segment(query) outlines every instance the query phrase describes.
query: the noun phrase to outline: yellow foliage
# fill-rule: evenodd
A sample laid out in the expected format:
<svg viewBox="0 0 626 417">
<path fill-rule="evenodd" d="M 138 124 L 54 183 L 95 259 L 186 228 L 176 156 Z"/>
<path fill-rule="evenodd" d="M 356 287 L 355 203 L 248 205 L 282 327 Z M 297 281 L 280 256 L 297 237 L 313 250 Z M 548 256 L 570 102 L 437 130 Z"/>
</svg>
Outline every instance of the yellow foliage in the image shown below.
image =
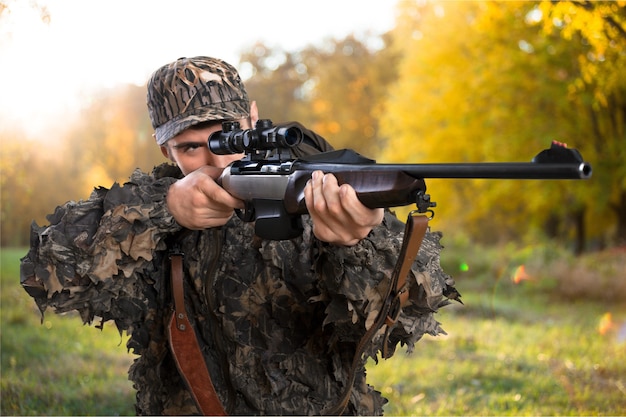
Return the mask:
<svg viewBox="0 0 626 417">
<path fill-rule="evenodd" d="M 101 164 L 91 166 L 88 170 L 84 175 L 84 195 L 89 195 L 94 188 L 101 186 L 108 188 L 113 184 L 114 180 L 108 174 L 107 170 Z"/>
<path fill-rule="evenodd" d="M 600 84 L 599 79 L 609 67 L 591 67 L 582 71 L 578 60 L 580 45 L 561 41 L 540 25 L 546 14 L 546 4 L 526 2 L 489 2 L 401 1 L 398 7 L 398 21 L 394 32 L 394 47 L 402 50 L 398 81 L 391 87 L 380 124 L 382 134 L 389 140 L 380 160 L 388 162 L 414 163 L 445 162 L 527 162 L 554 140 L 565 142 L 581 150 L 588 159 L 594 155 L 593 146 L 587 139 L 592 130 L 590 121 L 581 116 L 579 93 L 591 83 Z M 490 235 L 494 240 L 505 234 L 521 235 L 531 228 L 541 228 L 552 214 L 566 217 L 588 204 L 591 194 L 602 195 L 601 187 L 591 193 L 591 183 L 556 182 L 552 181 L 427 180 L 429 191 L 438 205 L 437 218 L 451 228 L 462 227 L 476 235 Z M 571 34 L 585 24 L 573 23 L 570 12 L 587 13 L 566 2 L 557 2 L 566 11 L 561 14 L 572 24 Z M 603 28 L 601 14 L 597 10 L 585 31 L 596 33 Z M 598 103 L 609 105 L 604 88 L 598 88 L 595 97 Z M 597 58 L 606 53 L 607 49 L 598 47 L 593 51 Z M 606 79 L 615 80 L 615 70 Z"/>
</svg>

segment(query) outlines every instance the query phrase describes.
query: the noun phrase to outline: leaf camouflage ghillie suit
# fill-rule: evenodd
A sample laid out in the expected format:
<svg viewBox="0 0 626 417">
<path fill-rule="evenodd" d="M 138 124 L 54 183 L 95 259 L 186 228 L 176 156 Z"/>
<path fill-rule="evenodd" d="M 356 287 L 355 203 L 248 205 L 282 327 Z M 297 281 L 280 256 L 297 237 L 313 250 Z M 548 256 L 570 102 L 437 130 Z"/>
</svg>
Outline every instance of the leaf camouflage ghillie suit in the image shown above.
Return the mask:
<svg viewBox="0 0 626 417">
<path fill-rule="evenodd" d="M 184 289 L 185 306 L 217 394 L 227 414 L 311 415 L 324 413 L 348 384 L 350 369 L 359 342 L 377 316 L 402 243 L 404 224 L 387 210 L 381 223 L 355 246 L 340 246 L 322 242 L 314 236 L 310 216 L 303 216 L 304 231 L 301 237 L 280 241 L 262 240 L 254 235 L 254 225 L 232 216 L 226 225 L 197 231 L 182 228 L 167 209 L 166 198 L 169 187 L 183 176 L 179 168 L 166 163 L 148 174 L 135 170 L 127 184 L 95 189 L 87 201 L 67 202 L 48 217 L 50 226 L 32 225 L 30 250 L 21 263 L 21 283 L 43 312 L 50 307 L 57 313 L 77 310 L 84 323 L 113 320 L 119 330 L 131 335 L 126 346 L 137 356 L 128 373 L 137 391 L 136 412 L 145 415 L 201 413 L 178 369 L 169 346 L 167 328 L 173 307 L 170 273 L 170 252 L 173 247 L 183 253 Z M 444 333 L 433 314 L 449 302 L 446 294 L 455 294 L 453 280 L 440 269 L 440 233 L 427 233 L 408 277 L 409 297 L 387 339 L 392 352 L 398 344 L 407 346 L 409 351 L 424 334 L 436 335 Z M 203 101 L 204 108 L 236 91 L 246 107 L 247 97 L 235 69 L 220 60 L 200 57 L 192 59 L 181 59 L 154 74 L 150 84 L 153 90 L 165 71 L 170 77 L 163 85 L 174 85 L 172 78 L 181 77 L 176 68 L 202 65 L 230 80 L 230 84 L 209 79 L 202 87 L 215 95 Z M 364 365 L 360 361 L 345 414 L 380 415 L 386 399 L 366 383 Z M 296 156 L 331 149 L 323 139 L 308 130 L 305 143 L 293 151 Z M 171 114 L 155 115 L 154 97 L 149 94 L 149 106 L 158 144 L 164 143 L 161 121 L 175 118 Z M 382 328 L 364 348 L 364 357 L 379 358 L 385 333 Z M 176 120 L 202 120 L 223 119 L 232 106 L 199 117 L 198 105 L 193 116 Z M 175 129 L 167 125 L 165 137 L 172 137 L 190 124 Z"/>
</svg>

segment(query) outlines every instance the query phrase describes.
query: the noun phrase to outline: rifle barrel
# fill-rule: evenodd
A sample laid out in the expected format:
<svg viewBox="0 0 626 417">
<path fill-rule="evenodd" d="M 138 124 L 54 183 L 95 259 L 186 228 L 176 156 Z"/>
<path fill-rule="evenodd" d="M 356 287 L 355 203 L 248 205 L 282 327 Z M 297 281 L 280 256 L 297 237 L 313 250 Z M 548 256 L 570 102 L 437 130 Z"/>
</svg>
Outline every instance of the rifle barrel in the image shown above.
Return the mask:
<svg viewBox="0 0 626 417">
<path fill-rule="evenodd" d="M 487 163 L 440 163 L 418 164 L 349 164 L 315 163 L 306 162 L 307 169 L 329 172 L 352 171 L 402 171 L 416 178 L 481 179 L 587 179 L 591 177 L 592 170 L 591 165 L 585 162 L 577 163 Z"/>
<path fill-rule="evenodd" d="M 426 164 L 413 171 L 407 166 L 407 173 L 415 173 L 423 178 L 468 178 L 491 179 L 588 179 L 591 175 L 591 166 L 586 163 L 574 164 L 552 163 L 467 163 L 465 164 Z"/>
</svg>

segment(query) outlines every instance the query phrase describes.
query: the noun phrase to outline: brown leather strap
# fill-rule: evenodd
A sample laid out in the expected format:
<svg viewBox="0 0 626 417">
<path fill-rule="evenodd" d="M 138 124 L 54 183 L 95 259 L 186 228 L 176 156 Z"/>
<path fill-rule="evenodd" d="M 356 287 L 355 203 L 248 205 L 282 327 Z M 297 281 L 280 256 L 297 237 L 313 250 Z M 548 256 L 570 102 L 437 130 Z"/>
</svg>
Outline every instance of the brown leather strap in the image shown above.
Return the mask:
<svg viewBox="0 0 626 417">
<path fill-rule="evenodd" d="M 363 353 L 366 347 L 381 327 L 386 324 L 387 328 L 385 333 L 383 349 L 383 356 L 387 358 L 388 351 L 387 342 L 388 334 L 395 323 L 401 311 L 402 306 L 408 298 L 408 291 L 406 287 L 406 279 L 426 233 L 428 225 L 429 217 L 412 212 L 407 219 L 403 241 L 399 257 L 394 269 L 381 309 L 375 321 L 358 343 L 351 367 L 349 371 L 349 380 L 342 394 L 337 403 L 322 412 L 326 415 L 341 415 L 349 401 L 356 374 L 357 369 L 361 362 Z"/>
<path fill-rule="evenodd" d="M 412 265 L 419 251 L 427 230 L 429 218 L 425 215 L 410 214 L 406 223 L 403 244 L 396 267 L 393 274 L 391 286 L 393 290 L 388 293 L 389 302 L 390 306 L 384 322 L 387 326 L 383 343 L 383 358 L 387 359 L 391 356 L 388 350 L 388 337 L 399 316 L 402 307 L 408 299 L 409 293 L 408 288 L 406 288 L 406 280 Z"/>
<path fill-rule="evenodd" d="M 174 302 L 174 311 L 170 320 L 168 333 L 171 350 L 180 374 L 187 384 L 198 407 L 203 415 L 227 415 L 216 392 L 212 382 L 194 330 L 187 316 L 184 300 L 182 252 L 171 254 L 171 277 Z"/>
</svg>

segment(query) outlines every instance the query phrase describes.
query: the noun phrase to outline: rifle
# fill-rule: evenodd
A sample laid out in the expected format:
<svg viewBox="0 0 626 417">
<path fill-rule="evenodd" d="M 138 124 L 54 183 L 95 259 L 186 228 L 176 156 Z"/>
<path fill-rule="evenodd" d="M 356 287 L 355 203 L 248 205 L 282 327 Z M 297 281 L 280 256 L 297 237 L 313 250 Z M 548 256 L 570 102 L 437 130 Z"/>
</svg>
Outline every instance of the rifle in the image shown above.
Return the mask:
<svg viewBox="0 0 626 417">
<path fill-rule="evenodd" d="M 328 152 L 297 158 L 291 156 L 290 149 L 303 142 L 304 133 L 300 124 L 290 123 L 275 125 L 266 118 L 258 121 L 253 129 L 241 129 L 238 122 L 223 122 L 221 131 L 214 132 L 208 139 L 209 148 L 213 153 L 222 155 L 244 153 L 244 158 L 228 166 L 218 180 L 219 184 L 231 194 L 245 202 L 245 208 L 236 212 L 243 221 L 255 221 L 255 232 L 259 237 L 275 240 L 291 239 L 302 234 L 301 215 L 307 213 L 304 197 L 304 189 L 313 172 L 318 170 L 335 175 L 340 185 L 346 183 L 353 187 L 360 201 L 369 208 L 395 207 L 416 204 L 418 213 L 431 213 L 436 204 L 426 192 L 425 178 L 488 179 L 589 179 L 593 170 L 577 150 L 568 148 L 563 143 L 553 142 L 551 148 L 541 151 L 528 163 L 442 163 L 420 164 L 380 164 L 349 149 Z"/>
</svg>

